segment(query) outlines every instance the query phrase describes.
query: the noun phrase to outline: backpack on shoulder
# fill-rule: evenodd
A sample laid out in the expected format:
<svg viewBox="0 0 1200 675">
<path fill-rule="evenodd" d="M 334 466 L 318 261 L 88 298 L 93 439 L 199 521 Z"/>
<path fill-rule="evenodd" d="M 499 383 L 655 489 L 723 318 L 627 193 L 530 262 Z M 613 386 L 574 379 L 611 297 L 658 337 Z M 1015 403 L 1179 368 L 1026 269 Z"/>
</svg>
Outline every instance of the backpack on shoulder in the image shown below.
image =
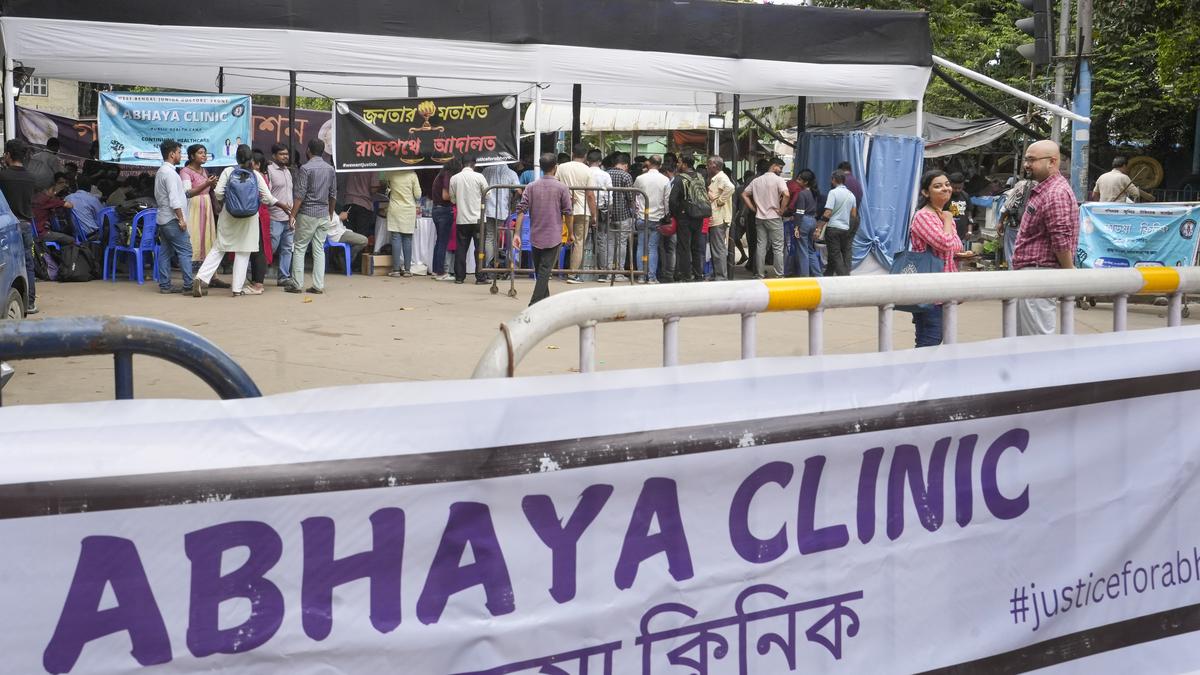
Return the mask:
<svg viewBox="0 0 1200 675">
<path fill-rule="evenodd" d="M 698 172 L 690 174 L 681 174 L 685 212 L 690 218 L 699 219 L 707 218 L 712 216 L 712 211 L 705 182 Z"/>
<path fill-rule="evenodd" d="M 231 215 L 237 217 L 246 217 L 258 214 L 260 202 L 257 180 L 251 171 L 239 167 L 233 170 L 226 185 L 224 208 Z"/>
</svg>

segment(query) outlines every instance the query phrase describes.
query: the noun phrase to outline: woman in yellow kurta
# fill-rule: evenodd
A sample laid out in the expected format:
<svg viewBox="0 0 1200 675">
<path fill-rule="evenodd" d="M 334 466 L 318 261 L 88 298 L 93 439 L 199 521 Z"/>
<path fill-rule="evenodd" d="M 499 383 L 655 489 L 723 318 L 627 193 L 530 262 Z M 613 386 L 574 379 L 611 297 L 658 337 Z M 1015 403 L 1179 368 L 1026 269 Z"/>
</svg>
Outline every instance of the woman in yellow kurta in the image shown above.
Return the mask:
<svg viewBox="0 0 1200 675">
<path fill-rule="evenodd" d="M 389 199 L 387 219 L 388 230 L 391 235 L 392 259 L 392 267 L 389 277 L 411 277 L 412 242 L 415 229 L 417 203 L 422 195 L 421 189 L 415 171 L 392 171 L 387 177 L 387 184 L 389 188 Z"/>
</svg>

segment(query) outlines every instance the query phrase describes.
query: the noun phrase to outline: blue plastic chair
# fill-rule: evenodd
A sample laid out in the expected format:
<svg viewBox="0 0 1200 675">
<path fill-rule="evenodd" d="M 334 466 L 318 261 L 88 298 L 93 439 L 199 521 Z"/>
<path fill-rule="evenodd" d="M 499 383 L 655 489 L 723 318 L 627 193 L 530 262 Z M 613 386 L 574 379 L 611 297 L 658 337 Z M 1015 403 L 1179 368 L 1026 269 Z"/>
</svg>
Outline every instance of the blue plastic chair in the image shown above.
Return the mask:
<svg viewBox="0 0 1200 675">
<path fill-rule="evenodd" d="M 349 244 L 333 241 L 327 236 L 324 246 L 324 248 L 327 255 L 327 265 L 328 263 L 328 253 L 331 248 L 338 247 L 342 248 L 344 253 L 345 267 L 345 276 L 352 276 L 351 263 L 351 248 Z"/>
<path fill-rule="evenodd" d="M 59 243 L 52 241 L 44 241 L 43 243 L 49 248 L 53 248 L 61 251 L 61 247 Z M 38 232 L 36 226 L 32 223 L 30 224 L 33 236 L 35 242 L 39 240 Z"/>
<path fill-rule="evenodd" d="M 82 228 L 78 217 L 72 209 L 69 213 L 73 227 L 73 233 L 75 238 L 76 244 L 85 244 L 86 238 L 83 234 Z"/>
<path fill-rule="evenodd" d="M 147 255 L 152 264 L 157 261 L 157 256 L 161 254 L 158 249 L 156 237 L 157 224 L 156 219 L 156 209 L 146 209 L 136 214 L 133 220 L 131 238 L 136 238 L 138 242 L 137 246 L 111 246 L 105 249 L 105 256 L 104 265 L 105 271 L 104 278 L 112 281 L 116 279 L 117 256 L 121 253 L 131 253 L 134 257 L 134 264 L 130 269 L 130 278 L 136 280 L 139 285 L 144 284 L 144 262 Z M 190 264 L 190 261 L 181 261 L 185 264 Z M 111 263 L 109 256 L 111 250 Z"/>
<path fill-rule="evenodd" d="M 109 223 L 115 223 L 118 219 L 118 215 L 115 207 L 105 207 L 96 212 L 97 233 L 102 233 Z M 73 208 L 70 213 L 74 229 L 74 234 L 77 244 L 81 244 L 85 243 L 85 237 L 83 237 L 78 217 Z"/>
<path fill-rule="evenodd" d="M 118 213 L 116 207 L 109 206 L 102 209 L 97 213 L 98 231 L 102 231 L 107 227 L 111 225 L 115 225 L 119 219 Z"/>
<path fill-rule="evenodd" d="M 103 225 L 107 228 L 107 243 L 103 252 L 102 279 L 108 279 L 108 262 L 111 254 L 115 258 L 114 252 L 120 244 L 120 232 L 117 227 L 118 223 L 118 219 L 115 207 L 111 213 L 111 217 L 106 213 L 109 209 L 100 212 L 105 216 L 102 220 Z M 131 232 L 131 241 L 135 234 Z M 115 275 L 115 263 L 114 265 L 114 277 Z"/>
</svg>

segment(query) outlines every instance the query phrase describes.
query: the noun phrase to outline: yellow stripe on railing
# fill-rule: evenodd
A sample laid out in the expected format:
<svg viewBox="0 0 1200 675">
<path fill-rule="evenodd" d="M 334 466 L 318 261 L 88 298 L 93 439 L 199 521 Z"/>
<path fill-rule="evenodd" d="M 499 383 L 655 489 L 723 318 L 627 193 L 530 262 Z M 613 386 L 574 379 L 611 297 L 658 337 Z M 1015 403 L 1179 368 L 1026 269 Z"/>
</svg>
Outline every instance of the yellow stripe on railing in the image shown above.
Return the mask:
<svg viewBox="0 0 1200 675">
<path fill-rule="evenodd" d="M 1144 281 L 1141 293 L 1172 293 L 1178 290 L 1180 283 L 1179 271 L 1172 267 L 1138 267 L 1137 269 L 1143 277 Z"/>
<path fill-rule="evenodd" d="M 815 278 L 786 278 L 767 280 L 763 281 L 769 292 L 768 311 L 805 310 L 819 307 L 822 295 L 820 283 Z"/>
</svg>

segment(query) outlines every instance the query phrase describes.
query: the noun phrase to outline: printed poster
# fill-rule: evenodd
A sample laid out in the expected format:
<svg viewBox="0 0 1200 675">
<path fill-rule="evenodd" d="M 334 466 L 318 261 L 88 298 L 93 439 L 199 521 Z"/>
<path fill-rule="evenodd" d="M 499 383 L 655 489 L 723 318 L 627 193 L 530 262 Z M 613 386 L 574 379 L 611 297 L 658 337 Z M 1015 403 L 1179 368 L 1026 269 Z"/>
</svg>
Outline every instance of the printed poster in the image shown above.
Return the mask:
<svg viewBox="0 0 1200 675">
<path fill-rule="evenodd" d="M 1196 228 L 1200 215 L 1200 204 L 1143 204 L 1087 203 L 1080 207 L 1080 234 L 1076 262 L 1081 268 L 1097 268 L 1163 266 L 1172 267 L 1190 266 L 1194 264 L 1197 250 Z"/>
<path fill-rule="evenodd" d="M 515 162 L 518 156 L 516 132 L 518 109 L 515 95 L 371 100 L 340 100 L 335 103 L 335 168 L 340 171 L 365 171 L 436 168 L 457 156 L 473 155 L 480 166 Z"/>
<path fill-rule="evenodd" d="M 98 125 L 101 160 L 120 164 L 157 166 L 163 163 L 159 145 L 166 139 L 176 140 L 184 147 L 197 143 L 205 145 L 210 155 L 209 167 L 234 166 L 237 145 L 251 143 L 251 99 L 248 95 L 199 93 L 193 94 L 118 92 L 99 92 Z"/>
</svg>

